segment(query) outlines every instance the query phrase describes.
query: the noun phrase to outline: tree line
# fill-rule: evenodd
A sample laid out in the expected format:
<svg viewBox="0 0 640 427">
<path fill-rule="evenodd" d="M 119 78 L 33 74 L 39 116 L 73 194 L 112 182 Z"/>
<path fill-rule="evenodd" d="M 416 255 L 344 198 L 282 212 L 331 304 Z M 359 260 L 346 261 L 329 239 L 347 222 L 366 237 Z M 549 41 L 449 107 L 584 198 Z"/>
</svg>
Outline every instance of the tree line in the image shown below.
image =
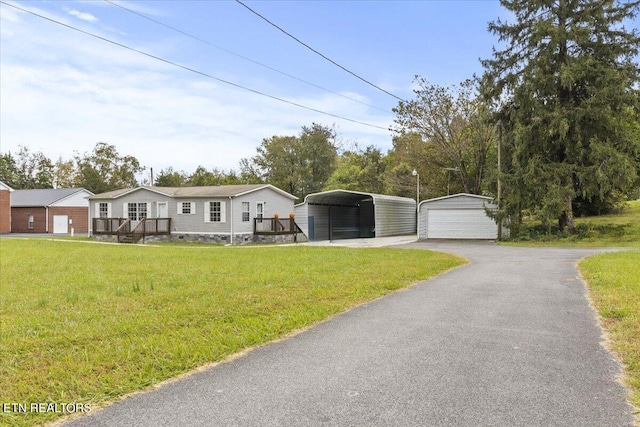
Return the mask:
<svg viewBox="0 0 640 427">
<path fill-rule="evenodd" d="M 375 146 L 364 147 L 339 141 L 334 128 L 316 123 L 302 127 L 298 134 L 264 137 L 253 157 L 242 159 L 237 170 L 208 169 L 200 165 L 192 174 L 169 167 L 158 172 L 155 186 L 185 186 L 270 183 L 302 199 L 308 194 L 333 188 L 414 197 L 419 186 L 420 200 L 461 192 L 494 196 L 499 205 L 497 219 L 508 222 L 514 235 L 525 216 L 535 216 L 550 228 L 558 219 L 560 228 L 573 228 L 573 215 L 610 213 L 628 199 L 640 196 L 640 69 L 638 62 L 640 36 L 637 29 L 627 30 L 623 23 L 637 16 L 640 1 L 594 0 L 500 0 L 515 22 L 493 21 L 488 29 L 500 39 L 502 50 L 495 48 L 492 58 L 483 59 L 484 74 L 452 86 L 436 86 L 420 75 L 415 77 L 414 97 L 396 105 L 391 149 L 384 153 Z M 140 184 L 136 179 L 144 169 L 133 156 L 122 156 L 110 144 L 98 143 L 92 152 L 53 163 L 41 153 L 33 153 L 23 146 L 15 156 L 8 152 L 0 156 L 0 179 L 15 188 L 40 188 L 80 186 L 97 193 Z"/>
</svg>

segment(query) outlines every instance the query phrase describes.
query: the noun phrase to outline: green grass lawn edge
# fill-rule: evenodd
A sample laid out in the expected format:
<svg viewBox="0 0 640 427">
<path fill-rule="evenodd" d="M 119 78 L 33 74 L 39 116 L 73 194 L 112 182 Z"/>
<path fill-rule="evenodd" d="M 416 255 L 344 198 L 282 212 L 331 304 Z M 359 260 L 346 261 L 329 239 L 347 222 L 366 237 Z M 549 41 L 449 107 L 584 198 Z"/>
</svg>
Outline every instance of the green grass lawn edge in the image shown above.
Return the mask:
<svg viewBox="0 0 640 427">
<path fill-rule="evenodd" d="M 356 249 L 300 246 L 282 247 L 190 247 L 84 244 L 78 241 L 60 241 L 36 239 L 3 239 L 0 243 L 0 340 L 3 356 L 0 360 L 0 403 L 89 403 L 94 408 L 212 363 L 223 361 L 235 354 L 280 339 L 354 307 L 408 287 L 466 263 L 464 258 L 430 251 L 381 248 Z M 38 425 L 61 418 L 59 413 L 29 413 L 1 412 L 0 424 L 11 426 Z"/>
<path fill-rule="evenodd" d="M 606 346 L 621 362 L 623 366 L 623 375 L 622 380 L 629 390 L 629 401 L 635 408 L 636 424 L 640 426 L 640 267 L 640 250 L 604 253 L 588 257 L 579 262 L 580 272 L 587 285 L 589 298 L 598 314 L 607 339 Z"/>
</svg>

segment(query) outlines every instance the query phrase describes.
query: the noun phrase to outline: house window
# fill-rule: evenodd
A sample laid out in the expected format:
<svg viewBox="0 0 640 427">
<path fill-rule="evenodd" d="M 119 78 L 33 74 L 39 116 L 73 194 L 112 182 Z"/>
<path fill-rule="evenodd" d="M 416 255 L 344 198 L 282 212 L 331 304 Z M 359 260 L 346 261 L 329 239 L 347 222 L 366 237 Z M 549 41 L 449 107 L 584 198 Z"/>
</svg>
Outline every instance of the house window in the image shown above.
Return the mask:
<svg viewBox="0 0 640 427">
<path fill-rule="evenodd" d="M 32 215 L 28 215 L 28 229 L 33 229 L 34 227 L 34 216 Z"/>
<path fill-rule="evenodd" d="M 210 222 L 221 222 L 221 202 L 210 202 L 209 207 L 209 216 Z"/>
<path fill-rule="evenodd" d="M 245 222 L 249 222 L 250 220 L 250 203 L 248 202 L 242 202 L 242 221 Z"/>
<path fill-rule="evenodd" d="M 179 202 L 178 205 L 178 214 L 187 215 L 191 214 L 195 214 L 195 209 L 194 202 Z"/>
<path fill-rule="evenodd" d="M 106 202 L 100 202 L 99 205 L 98 209 L 99 211 L 99 217 L 102 218 L 108 218 L 109 212 L 109 204 Z"/>
<path fill-rule="evenodd" d="M 128 203 L 128 210 L 127 208 L 128 218 L 132 221 L 139 221 L 147 217 L 147 205 L 144 201 L 143 203 Z"/>
</svg>

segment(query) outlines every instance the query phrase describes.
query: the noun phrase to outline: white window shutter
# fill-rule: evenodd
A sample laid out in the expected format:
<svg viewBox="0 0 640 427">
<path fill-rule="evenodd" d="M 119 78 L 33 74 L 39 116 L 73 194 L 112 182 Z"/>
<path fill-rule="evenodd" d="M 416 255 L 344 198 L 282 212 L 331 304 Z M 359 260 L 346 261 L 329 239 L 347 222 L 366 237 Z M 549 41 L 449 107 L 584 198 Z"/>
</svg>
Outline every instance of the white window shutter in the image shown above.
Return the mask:
<svg viewBox="0 0 640 427">
<path fill-rule="evenodd" d="M 196 213 L 196 202 L 190 202 L 189 201 L 190 205 L 191 210 L 190 211 L 192 215 L 195 215 Z"/>
<path fill-rule="evenodd" d="M 99 218 L 100 216 L 100 202 L 95 202 L 94 205 L 94 217 Z"/>
<path fill-rule="evenodd" d="M 124 202 L 126 203 L 123 203 L 123 218 L 128 218 L 128 203 Z"/>
<path fill-rule="evenodd" d="M 225 201 L 221 201 L 220 204 L 220 221 L 221 223 L 225 223 L 226 221 L 226 203 Z"/>
<path fill-rule="evenodd" d="M 111 202 L 107 202 L 107 217 L 110 218 L 111 218 Z"/>
<path fill-rule="evenodd" d="M 209 213 L 210 209 L 210 202 L 204 202 L 204 222 L 207 223 L 211 222 L 210 219 Z"/>
<path fill-rule="evenodd" d="M 182 202 L 177 202 L 177 214 L 180 215 L 182 214 Z"/>
</svg>

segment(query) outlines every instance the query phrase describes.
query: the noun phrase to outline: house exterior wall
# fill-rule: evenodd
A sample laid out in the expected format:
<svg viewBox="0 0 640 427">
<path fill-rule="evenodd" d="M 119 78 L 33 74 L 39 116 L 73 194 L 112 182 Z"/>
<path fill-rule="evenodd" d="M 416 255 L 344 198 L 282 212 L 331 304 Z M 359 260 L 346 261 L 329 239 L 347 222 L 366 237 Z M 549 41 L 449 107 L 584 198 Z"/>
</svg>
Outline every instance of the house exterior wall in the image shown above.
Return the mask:
<svg viewBox="0 0 640 427">
<path fill-rule="evenodd" d="M 48 220 L 49 228 L 48 232 L 53 233 L 53 219 L 54 215 L 66 215 L 71 222 L 68 226 L 68 233 L 70 233 L 72 228 L 75 233 L 87 233 L 89 229 L 88 218 L 88 207 L 75 207 L 55 206 L 51 206 L 48 210 L 49 219 Z M 84 200 L 86 206 L 86 199 L 85 201 Z"/>
<path fill-rule="evenodd" d="M 47 221 L 46 208 L 42 207 L 11 207 L 11 233 L 47 233 Z M 28 226 L 28 219 L 29 215 L 33 215 L 34 225 L 31 230 Z"/>
<path fill-rule="evenodd" d="M 0 234 L 11 233 L 11 215 L 10 194 L 11 194 L 9 190 L 0 189 Z"/>
<path fill-rule="evenodd" d="M 242 195 L 233 198 L 233 218 L 234 222 L 233 233 L 253 233 L 253 219 L 257 217 L 257 203 L 261 202 L 264 203 L 264 211 L 263 216 L 266 218 L 273 218 L 276 213 L 282 218 L 288 218 L 290 213 L 294 213 L 294 200 L 269 188 L 264 188 Z M 250 219 L 247 223 L 242 221 L 242 202 L 249 202 L 250 206 Z"/>
</svg>

